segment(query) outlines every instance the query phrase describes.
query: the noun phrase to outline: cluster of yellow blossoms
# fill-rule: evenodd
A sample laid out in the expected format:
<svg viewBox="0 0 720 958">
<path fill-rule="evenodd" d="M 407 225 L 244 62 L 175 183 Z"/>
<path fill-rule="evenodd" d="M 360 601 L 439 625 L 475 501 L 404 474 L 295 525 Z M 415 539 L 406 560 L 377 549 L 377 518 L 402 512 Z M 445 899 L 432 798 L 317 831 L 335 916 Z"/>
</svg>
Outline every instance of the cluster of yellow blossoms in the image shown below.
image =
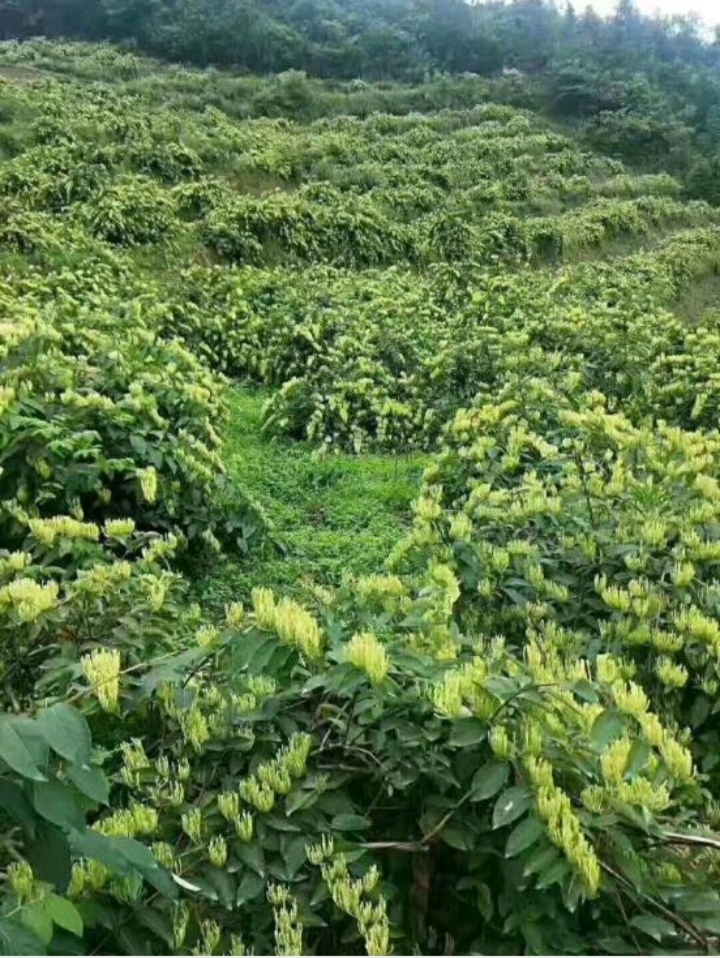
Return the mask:
<svg viewBox="0 0 720 958">
<path fill-rule="evenodd" d="M 546 760 L 529 757 L 526 761 L 526 771 L 535 791 L 537 812 L 546 825 L 548 835 L 553 843 L 561 850 L 582 882 L 588 895 L 593 897 L 599 889 L 601 873 L 599 861 L 592 847 L 585 836 L 579 819 L 573 809 L 569 796 L 554 783 L 551 765 Z"/>
<path fill-rule="evenodd" d="M 377 890 L 379 879 L 377 866 L 371 866 L 362 878 L 354 879 L 350 877 L 345 856 L 335 854 L 333 840 L 324 835 L 320 844 L 307 847 L 306 852 L 309 862 L 320 867 L 322 877 L 336 906 L 354 919 L 364 940 L 367 956 L 380 956 L 392 954 L 389 923 L 386 903 L 382 895 L 377 895 L 374 902 L 367 897 Z"/>
<path fill-rule="evenodd" d="M 356 633 L 345 646 L 345 653 L 347 661 L 361 671 L 365 673 L 373 684 L 380 684 L 386 677 L 389 666 L 389 659 L 386 651 L 374 633 Z"/>
<path fill-rule="evenodd" d="M 104 711 L 112 712 L 117 710 L 119 701 L 121 657 L 118 649 L 96 649 L 81 658 L 80 664 L 84 675 Z"/>
<path fill-rule="evenodd" d="M 308 611 L 290 599 L 284 598 L 277 603 L 271 590 L 258 588 L 252 591 L 252 602 L 257 623 L 260 628 L 267 631 L 275 631 L 283 643 L 295 648 L 307 659 L 317 659 L 322 650 L 322 634 L 318 623 Z"/>
<path fill-rule="evenodd" d="M 260 764 L 253 775 L 240 783 L 239 792 L 241 798 L 262 813 L 270 812 L 274 806 L 277 795 L 287 795 L 292 787 L 293 780 L 301 777 L 305 772 L 307 760 L 312 746 L 312 737 L 306 734 L 298 733 L 293 735 L 288 744 L 280 750 L 274 759 Z"/>
</svg>

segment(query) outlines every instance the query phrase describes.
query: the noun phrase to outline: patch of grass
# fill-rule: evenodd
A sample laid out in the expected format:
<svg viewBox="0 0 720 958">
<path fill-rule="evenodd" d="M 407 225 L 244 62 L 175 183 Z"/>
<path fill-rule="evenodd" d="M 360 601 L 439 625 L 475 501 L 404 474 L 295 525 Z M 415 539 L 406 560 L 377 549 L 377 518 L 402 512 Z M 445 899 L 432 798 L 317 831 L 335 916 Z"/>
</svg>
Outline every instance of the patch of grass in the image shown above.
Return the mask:
<svg viewBox="0 0 720 958">
<path fill-rule="evenodd" d="M 421 474 L 431 457 L 419 454 L 394 456 L 377 454 L 357 456 L 338 454 L 320 457 L 307 445 L 267 437 L 261 433 L 262 408 L 268 392 L 246 387 L 234 387 L 230 395 L 231 419 L 226 435 L 225 458 L 230 478 L 261 505 L 274 525 L 273 533 L 281 547 L 274 553 L 240 562 L 229 560 L 197 581 L 196 593 L 204 605 L 219 606 L 230 601 L 247 601 L 253 587 L 261 585 L 301 597 L 311 583 L 333 586 L 347 573 L 362 574 L 380 571 L 395 542 L 408 529 L 411 519 L 411 502 L 418 492 Z"/>
<path fill-rule="evenodd" d="M 705 315 L 716 315 L 720 310 L 720 276 L 713 273 L 693 282 L 671 307 L 680 318 L 693 325 L 701 322 Z"/>
</svg>

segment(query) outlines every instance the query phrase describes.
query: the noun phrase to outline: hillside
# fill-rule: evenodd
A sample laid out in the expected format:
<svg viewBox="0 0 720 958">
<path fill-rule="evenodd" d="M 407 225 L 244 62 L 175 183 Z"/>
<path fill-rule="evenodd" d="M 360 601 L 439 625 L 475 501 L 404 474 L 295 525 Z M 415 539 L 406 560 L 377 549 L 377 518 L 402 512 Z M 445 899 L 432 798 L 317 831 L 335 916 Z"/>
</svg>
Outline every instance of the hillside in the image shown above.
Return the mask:
<svg viewBox="0 0 720 958">
<path fill-rule="evenodd" d="M 649 170 L 670 172 L 686 183 L 693 197 L 720 204 L 720 43 L 693 16 L 643 17 L 631 0 L 620 0 L 613 17 L 599 18 L 592 10 L 556 0 L 495 0 L 469 3 L 455 0 L 195 0 L 0 0 L 0 38 L 21 40 L 40 36 L 73 40 L 121 42 L 126 48 L 174 62 L 230 69 L 239 74 L 273 75 L 286 70 L 303 71 L 310 77 L 343 82 L 442 83 L 467 74 L 493 79 L 519 72 L 513 103 L 578 126 L 594 148 Z M 285 103 L 259 96 L 250 106 L 258 112 L 283 112 L 293 118 L 318 101 L 309 95 Z"/>
<path fill-rule="evenodd" d="M 0 632 L 3 642 L 0 789 L 3 949 L 18 954 L 714 954 L 720 934 L 717 692 L 720 678 L 720 211 L 664 166 L 601 153 L 602 127 L 557 120 L 529 76 L 445 77 L 414 84 L 321 81 L 294 71 L 264 78 L 165 65 L 110 46 L 38 41 L 0 44 Z"/>
</svg>

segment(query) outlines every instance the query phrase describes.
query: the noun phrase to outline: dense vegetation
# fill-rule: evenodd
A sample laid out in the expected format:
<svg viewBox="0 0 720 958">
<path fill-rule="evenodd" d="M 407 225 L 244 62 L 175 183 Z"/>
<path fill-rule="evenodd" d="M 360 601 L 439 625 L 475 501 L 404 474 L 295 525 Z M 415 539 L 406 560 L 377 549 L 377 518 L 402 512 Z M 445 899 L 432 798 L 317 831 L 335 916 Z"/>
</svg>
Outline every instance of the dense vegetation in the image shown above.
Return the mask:
<svg viewBox="0 0 720 958">
<path fill-rule="evenodd" d="M 34 41 L 0 46 L 0 643 L 0 947 L 7 954 L 648 954 L 706 954 L 720 947 L 720 725 L 720 433 L 720 211 L 693 187 L 675 112 L 667 111 L 660 75 L 645 78 L 645 113 L 587 106 L 583 124 L 561 127 L 547 119 L 547 87 L 533 76 L 442 77 L 415 84 L 321 82 L 296 71 L 263 78 L 166 66 L 111 46 Z M 122 37 L 122 15 L 162 25 L 167 5 L 104 5 Z M 82 33 L 94 5 L 61 6 L 60 33 Z M 675 51 L 686 41 L 713 77 L 712 50 L 681 30 Z M 264 23 L 280 24 L 295 9 L 266 4 Z M 706 133 L 697 115 L 683 114 L 698 144 Z M 394 31 L 407 6 L 382 5 Z M 541 5 L 518 4 L 516 12 L 559 17 Z M 496 6 L 461 17 L 505 16 Z M 523 55 L 521 21 L 511 47 Z"/>
<path fill-rule="evenodd" d="M 638 14 L 631 0 L 619 0 L 616 16 L 604 20 L 588 9 L 578 14 L 571 3 L 558 5 L 552 0 L 506 0 L 469 4 L 461 0 L 139 0 L 4 0 L 0 4 L 0 37 L 24 38 L 42 35 L 85 40 L 114 40 L 157 56 L 205 66 L 213 65 L 262 74 L 293 70 L 338 81 L 387 80 L 415 83 L 448 74 L 493 77 L 508 73 L 515 104 L 581 125 L 589 142 L 604 153 L 681 176 L 696 197 L 720 203 L 720 106 L 720 42 L 708 42 L 707 30 L 691 18 L 647 18 Z M 290 99 L 260 96 L 252 102 L 253 110 L 294 116 L 319 99 L 297 91 Z"/>
</svg>

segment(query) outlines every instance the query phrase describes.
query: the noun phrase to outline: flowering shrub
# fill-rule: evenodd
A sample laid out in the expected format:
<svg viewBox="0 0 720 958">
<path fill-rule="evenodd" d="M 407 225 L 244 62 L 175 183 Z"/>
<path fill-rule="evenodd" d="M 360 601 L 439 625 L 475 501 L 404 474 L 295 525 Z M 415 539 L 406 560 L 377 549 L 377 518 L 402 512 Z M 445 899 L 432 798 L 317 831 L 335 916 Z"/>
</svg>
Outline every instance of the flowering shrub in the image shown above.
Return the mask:
<svg viewBox="0 0 720 958">
<path fill-rule="evenodd" d="M 16 305 L 13 321 L 5 324 L 0 358 L 0 498 L 13 501 L 15 507 L 0 520 L 4 541 L 21 543 L 23 517 L 49 518 L 70 513 L 80 520 L 96 521 L 131 516 L 140 530 L 179 531 L 190 541 L 236 540 L 246 549 L 263 527 L 252 505 L 236 496 L 234 503 L 225 489 L 216 428 L 222 422 L 223 408 L 216 379 L 178 343 L 166 342 L 101 298 L 96 311 L 87 308 L 82 323 L 77 321 L 78 298 L 69 297 L 46 318 L 36 318 L 26 304 Z M 116 324 L 123 323 L 123 341 L 117 342 Z M 114 313 L 102 314 L 110 306 Z"/>
<path fill-rule="evenodd" d="M 411 235 L 378 212 L 376 207 L 369 203 L 350 203 L 330 190 L 316 198 L 295 197 L 279 193 L 258 199 L 247 198 L 213 208 L 207 217 L 202 229 L 203 240 L 214 253 L 233 262 L 258 265 L 281 257 L 298 262 L 321 261 L 359 267 L 370 266 L 416 256 Z"/>
<path fill-rule="evenodd" d="M 159 67 L 111 48 L 33 43 L 0 47 L 0 59 L 51 70 L 3 87 L 0 137 L 12 158 L 0 167 L 0 697 L 0 941 L 4 952 L 26 954 L 587 954 L 710 953 L 720 929 L 718 755 L 720 488 L 717 412 L 720 339 L 717 311 L 701 302 L 720 270 L 717 211 L 679 201 L 680 187 L 670 176 L 631 176 L 620 163 L 589 154 L 524 111 L 491 102 L 424 115 L 337 116 L 306 123 L 274 119 L 236 120 L 250 109 L 275 113 L 321 89 L 293 72 L 255 88 L 256 80 Z M 222 459 L 227 375 L 270 386 L 264 432 L 309 441 L 320 451 L 434 449 L 408 534 L 376 575 L 307 585 L 304 600 L 274 593 L 256 570 L 251 604 L 210 613 L 188 597 L 215 598 L 181 553 L 189 544 L 234 584 L 235 566 L 220 567 L 222 545 L 249 557 L 266 530 L 260 509 L 226 478 Z M 697 294 L 699 322 L 683 322 L 678 301 Z M 349 92 L 326 90 L 337 107 Z"/>
<path fill-rule="evenodd" d="M 102 189 L 81 208 L 80 218 L 90 233 L 110 243 L 123 246 L 132 246 L 150 243 L 164 242 L 171 238 L 176 228 L 175 213 L 171 197 L 150 179 L 136 176 Z"/>
<path fill-rule="evenodd" d="M 6 895 L 12 916 L 0 926 L 11 942 L 60 945 L 68 931 L 84 949 L 169 950 L 173 953 L 296 953 L 364 949 L 373 955 L 424 947 L 450 934 L 460 950 L 507 948 L 580 951 L 588 933 L 597 934 L 615 951 L 659 939 L 670 947 L 711 934 L 720 900 L 713 890 L 713 858 L 697 868 L 698 827 L 708 814 L 688 748 L 652 709 L 621 658 L 609 654 L 595 664 L 577 656 L 570 664 L 531 637 L 524 663 L 498 640 L 464 638 L 450 615 L 461 586 L 449 567 L 437 564 L 415 582 L 379 576 L 356 581 L 310 610 L 258 588 L 250 610 L 229 606 L 224 624 L 185 616 L 176 603 L 177 581 L 157 568 L 169 544 L 155 540 L 136 563 L 102 563 L 56 587 L 46 600 L 27 598 L 23 616 L 51 634 L 78 625 L 40 680 L 46 702 L 69 697 L 75 706 L 56 704 L 21 724 L 6 715 L 0 741 L 3 786 L 31 796 L 16 840 L 22 864 L 9 867 Z M 16 596 L 35 563 L 31 555 L 4 560 L 1 596 Z M 121 626 L 127 602 L 149 628 L 145 644 Z M 20 612 L 17 602 L 0 598 L 3 625 Z M 116 524 L 104 532 L 132 544 L 133 532 Z M 33 829 L 40 829 L 47 848 L 34 853 Z M 533 917 L 551 911 L 556 921 L 539 925 Z M 58 756 L 45 765 L 48 745 Z M 20 764 L 16 741 L 27 750 Z"/>
<path fill-rule="evenodd" d="M 695 753 L 701 767 L 713 768 L 717 732 L 711 706 L 718 688 L 717 570 L 720 554 L 717 532 L 719 502 L 717 434 L 689 433 L 662 423 L 654 429 L 634 427 L 623 415 L 609 413 L 603 395 L 578 393 L 577 381 L 568 376 L 562 390 L 538 379 L 524 378 L 500 391 L 494 402 L 458 413 L 448 430 L 445 450 L 426 476 L 426 488 L 417 503 L 415 528 L 393 557 L 399 566 L 447 561 L 461 582 L 454 611 L 461 622 L 486 634 L 501 634 L 519 650 L 531 635 L 546 654 L 569 660 L 586 655 L 626 694 L 630 678 L 637 683 L 637 701 L 656 701 L 661 717 L 681 728 L 693 728 Z M 613 655 L 621 665 L 607 665 Z"/>
</svg>

